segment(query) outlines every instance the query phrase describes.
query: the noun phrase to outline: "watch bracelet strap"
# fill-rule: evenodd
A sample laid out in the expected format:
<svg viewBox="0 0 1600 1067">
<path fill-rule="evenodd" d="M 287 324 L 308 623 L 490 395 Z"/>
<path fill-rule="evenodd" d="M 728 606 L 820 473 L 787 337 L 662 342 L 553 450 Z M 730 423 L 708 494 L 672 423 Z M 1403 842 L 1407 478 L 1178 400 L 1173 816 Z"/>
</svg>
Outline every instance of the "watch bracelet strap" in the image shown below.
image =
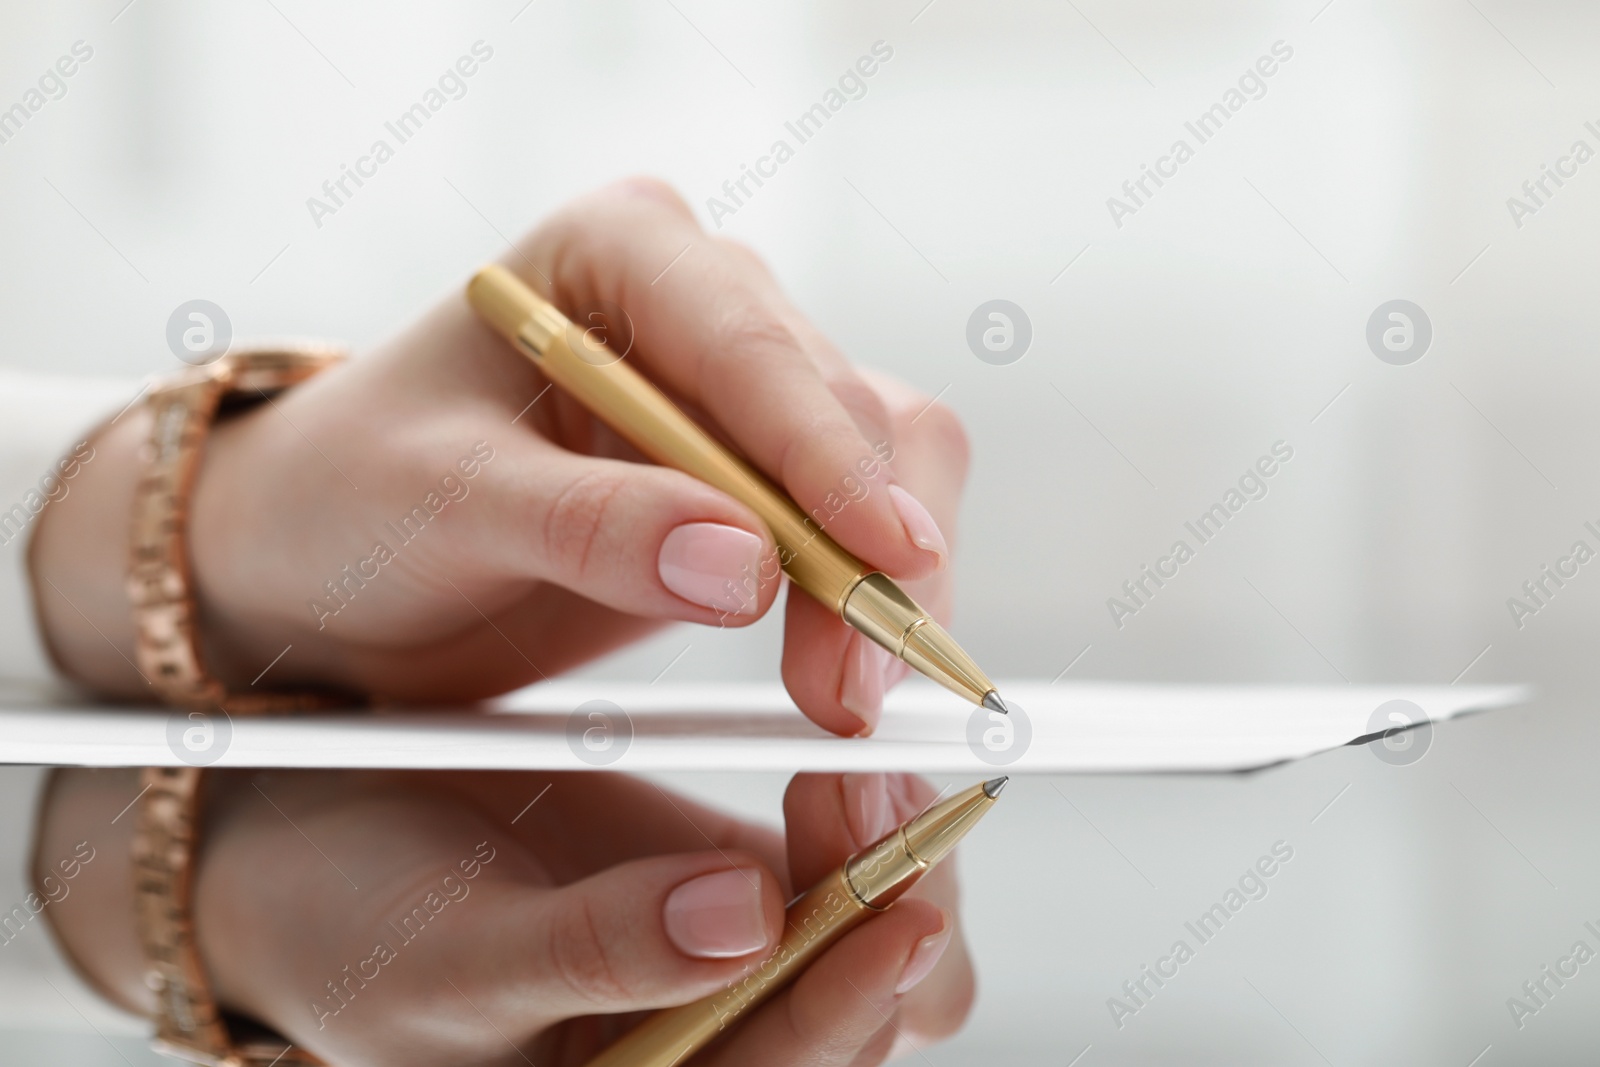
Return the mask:
<svg viewBox="0 0 1600 1067">
<path fill-rule="evenodd" d="M 268 711 L 294 711 L 348 705 L 351 698 L 311 692 L 231 692 L 205 668 L 200 652 L 197 614 L 187 536 L 191 495 L 203 458 L 203 446 L 224 400 L 231 396 L 270 400 L 270 395 L 303 381 L 344 358 L 341 349 L 309 344 L 258 349 L 231 355 L 156 386 L 146 401 L 152 415 L 152 427 L 133 509 L 127 589 L 136 623 L 135 658 L 139 671 L 165 704 L 183 708 L 247 715 Z"/>
<path fill-rule="evenodd" d="M 192 894 L 204 778 L 203 767 L 144 767 L 140 811 L 133 846 L 136 914 L 146 965 L 145 982 L 157 999 L 156 1032 L 151 1043 L 158 1052 L 195 1063 L 227 1067 L 314 1067 L 325 1062 L 311 1053 L 269 1035 L 235 1044 L 218 1009 L 196 948 L 192 912 Z"/>
</svg>

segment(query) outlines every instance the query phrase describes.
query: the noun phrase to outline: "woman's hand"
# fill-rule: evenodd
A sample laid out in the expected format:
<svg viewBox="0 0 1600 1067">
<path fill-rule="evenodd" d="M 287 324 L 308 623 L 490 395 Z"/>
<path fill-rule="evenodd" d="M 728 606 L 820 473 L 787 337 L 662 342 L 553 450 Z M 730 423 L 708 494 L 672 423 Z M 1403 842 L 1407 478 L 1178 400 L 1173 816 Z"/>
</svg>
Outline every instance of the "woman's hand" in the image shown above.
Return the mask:
<svg viewBox="0 0 1600 1067">
<path fill-rule="evenodd" d="M 292 1042 L 340 1065 L 580 1065 L 638 1019 L 628 1013 L 685 1003 L 716 991 L 762 959 L 781 936 L 784 902 L 934 799 L 929 785 L 908 775 L 800 775 L 786 794 L 787 838 L 671 795 L 644 781 L 605 773 L 215 772 L 193 903 L 198 946 L 220 1004 L 271 1026 Z M 846 935 L 796 981 L 691 1062 L 695 1064 L 850 1065 L 881 1063 L 897 1046 L 922 1045 L 954 1033 L 969 1010 L 975 988 L 965 945 L 954 933 L 956 894 L 953 865 L 946 863 L 888 911 Z M 111 820 L 137 791 L 136 771 L 57 771 L 35 855 L 40 870 L 87 838 L 96 855 L 47 913 L 65 947 L 99 986 L 134 1011 L 152 1010 L 131 922 L 130 819 Z"/>
<path fill-rule="evenodd" d="M 190 539 L 209 657 L 219 675 L 244 686 L 287 648 L 262 686 L 329 685 L 407 701 L 467 700 L 504 692 L 608 652 L 671 620 L 741 627 L 766 613 L 776 597 L 771 537 L 751 510 L 689 476 L 646 463 L 476 319 L 458 293 L 389 343 L 215 428 L 193 499 Z M 762 264 L 744 248 L 702 232 L 684 203 L 659 183 L 634 179 L 582 199 L 551 218 L 502 262 L 582 325 L 591 325 L 704 424 L 774 479 L 846 549 L 902 581 L 936 614 L 949 607 L 948 543 L 967 463 L 965 437 L 951 412 L 905 385 L 857 370 L 787 302 Z M 146 689 L 130 668 L 132 634 L 122 588 L 133 458 L 149 423 L 131 412 L 96 441 L 99 457 L 43 519 L 33 551 L 47 633 L 69 671 L 105 690 L 135 696 Z M 788 597 L 782 677 L 802 711 L 839 734 L 866 733 L 876 722 L 884 691 L 905 669 L 804 593 Z"/>
</svg>

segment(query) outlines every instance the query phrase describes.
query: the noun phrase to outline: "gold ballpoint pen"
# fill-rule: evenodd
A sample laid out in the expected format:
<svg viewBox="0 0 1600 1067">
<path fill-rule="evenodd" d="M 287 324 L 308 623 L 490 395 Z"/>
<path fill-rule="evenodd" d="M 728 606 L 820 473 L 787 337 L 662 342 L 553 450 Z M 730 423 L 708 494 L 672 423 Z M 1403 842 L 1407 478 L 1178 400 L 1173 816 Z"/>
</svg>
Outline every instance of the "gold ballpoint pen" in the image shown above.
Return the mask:
<svg viewBox="0 0 1600 1067">
<path fill-rule="evenodd" d="M 714 440 L 636 370 L 578 328 L 507 269 L 493 265 L 480 270 L 467 287 L 468 302 L 484 320 L 522 352 L 547 377 L 652 460 L 692 475 L 749 506 L 769 528 L 778 547 L 779 564 L 792 581 L 860 632 L 926 676 L 973 703 L 1004 713 L 1008 710 L 992 684 L 975 662 L 933 618 L 886 575 L 872 569 L 834 542 L 798 506 L 755 469 Z"/>
<path fill-rule="evenodd" d="M 792 981 L 834 942 L 863 921 L 886 909 L 954 849 L 955 845 L 991 808 L 1008 779 L 1001 777 L 977 785 L 936 804 L 847 861 L 845 865 L 793 901 L 786 910 L 785 933 L 776 949 L 724 990 L 689 1004 L 663 1010 L 645 1020 L 587 1063 L 585 1067 L 673 1067 L 703 1048 L 742 1016 Z"/>
</svg>

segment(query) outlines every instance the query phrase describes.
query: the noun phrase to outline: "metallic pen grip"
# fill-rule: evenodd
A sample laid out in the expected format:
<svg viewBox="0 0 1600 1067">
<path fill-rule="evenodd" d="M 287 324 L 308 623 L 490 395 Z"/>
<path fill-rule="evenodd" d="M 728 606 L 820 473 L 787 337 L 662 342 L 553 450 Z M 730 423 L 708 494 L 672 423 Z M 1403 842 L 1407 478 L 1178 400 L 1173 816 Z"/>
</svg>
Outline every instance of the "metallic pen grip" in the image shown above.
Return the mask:
<svg viewBox="0 0 1600 1067">
<path fill-rule="evenodd" d="M 785 935 L 774 952 L 725 989 L 707 998 L 653 1015 L 587 1063 L 586 1067 L 674 1067 L 793 980 L 838 939 L 876 911 L 858 901 L 843 870 L 838 870 L 790 904 L 787 910 Z"/>
<path fill-rule="evenodd" d="M 971 702 L 980 704 L 994 686 L 976 663 L 923 608 L 882 572 L 873 572 L 862 577 L 846 597 L 842 617 L 844 621 L 920 672 Z"/>
<path fill-rule="evenodd" d="M 920 880 L 931 865 L 917 855 L 907 838 L 906 827 L 897 828 L 871 847 L 851 857 L 845 866 L 845 877 L 853 896 L 872 911 L 884 911 Z"/>
</svg>

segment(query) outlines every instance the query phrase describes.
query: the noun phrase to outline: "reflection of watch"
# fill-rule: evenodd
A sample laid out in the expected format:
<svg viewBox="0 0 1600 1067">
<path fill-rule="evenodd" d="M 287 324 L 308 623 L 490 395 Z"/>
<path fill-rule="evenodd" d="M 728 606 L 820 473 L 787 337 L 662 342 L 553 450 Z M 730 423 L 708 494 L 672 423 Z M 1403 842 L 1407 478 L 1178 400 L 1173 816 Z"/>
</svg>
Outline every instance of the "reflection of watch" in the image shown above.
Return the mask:
<svg viewBox="0 0 1600 1067">
<path fill-rule="evenodd" d="M 145 982 L 156 996 L 156 1031 L 151 1045 L 156 1051 L 188 1062 L 227 1067 L 312 1067 L 325 1061 L 246 1020 L 224 1020 L 213 996 L 207 974 L 196 950 L 191 910 L 194 866 L 204 769 L 198 766 L 144 768 L 139 822 L 133 840 L 136 915 L 145 956 Z"/>
<path fill-rule="evenodd" d="M 343 352 L 326 346 L 282 347 L 232 354 L 154 387 L 147 401 L 154 420 L 134 505 L 127 587 L 134 613 L 137 669 L 164 703 L 205 715 L 245 715 L 350 704 L 350 700 L 317 693 L 258 692 L 232 693 L 206 670 L 200 652 L 187 540 L 189 501 L 210 427 L 225 404 L 265 399 L 308 378 L 343 358 Z M 229 1067 L 296 1067 L 324 1062 L 255 1027 L 224 1023 L 196 948 L 191 910 L 195 853 L 204 773 L 198 766 L 146 767 L 133 849 L 137 921 L 146 961 L 146 983 L 157 996 L 155 1049 L 191 1062 Z"/>
</svg>

